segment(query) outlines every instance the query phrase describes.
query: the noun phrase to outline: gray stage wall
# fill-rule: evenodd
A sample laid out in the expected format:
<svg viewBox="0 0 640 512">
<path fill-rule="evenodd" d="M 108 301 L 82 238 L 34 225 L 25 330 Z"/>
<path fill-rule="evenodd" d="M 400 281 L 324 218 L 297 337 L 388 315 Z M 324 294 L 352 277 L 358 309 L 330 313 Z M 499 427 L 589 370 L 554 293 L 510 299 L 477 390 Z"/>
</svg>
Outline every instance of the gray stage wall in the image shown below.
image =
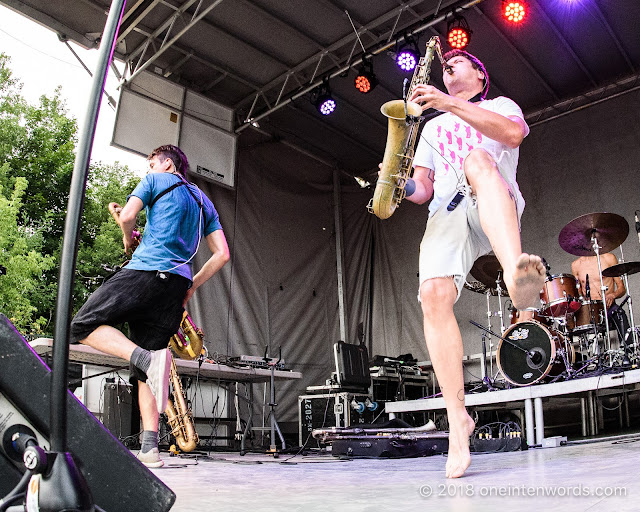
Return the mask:
<svg viewBox="0 0 640 512">
<path fill-rule="evenodd" d="M 232 261 L 196 294 L 188 309 L 205 330 L 209 352 L 222 355 L 262 355 L 269 344 L 272 356 L 280 345 L 288 367 L 303 372 L 302 381 L 277 384 L 280 420 L 297 421 L 297 398 L 308 385 L 322 384 L 333 369 L 332 347 L 339 334 L 332 177 L 334 170 L 279 143 L 263 143 L 239 150 L 237 188 L 234 192 L 199 181 L 217 206 L 231 250 Z M 640 260 L 640 248 L 633 224 L 633 211 L 640 208 L 640 111 L 640 93 L 636 91 L 534 127 L 522 146 L 518 180 L 527 204 L 522 220 L 523 250 L 543 255 L 551 263 L 553 273 L 570 272 L 572 257 L 560 248 L 557 241 L 560 230 L 572 219 L 586 213 L 600 211 L 618 213 L 629 221 L 632 230 L 623 247 L 627 261 Z M 405 201 L 392 218 L 381 222 L 364 209 L 373 191 L 359 189 L 355 183 L 343 177 L 342 190 L 345 272 L 349 342 L 357 342 L 357 326 L 362 321 L 370 353 L 394 356 L 410 352 L 420 360 L 428 359 L 422 332 L 422 319 L 417 297 L 418 246 L 425 226 L 428 209 Z M 464 289 L 456 310 L 467 355 L 481 352 L 480 333 L 469 322 L 470 318 L 485 325 L 487 318 L 486 297 Z M 629 279 L 636 305 L 640 305 L 640 278 L 636 275 Z M 198 267 L 209 255 L 204 247 L 195 259 Z M 470 366 L 465 376 L 469 380 L 478 376 L 478 369 Z M 497 309 L 497 299 L 492 299 L 492 308 Z"/>
</svg>

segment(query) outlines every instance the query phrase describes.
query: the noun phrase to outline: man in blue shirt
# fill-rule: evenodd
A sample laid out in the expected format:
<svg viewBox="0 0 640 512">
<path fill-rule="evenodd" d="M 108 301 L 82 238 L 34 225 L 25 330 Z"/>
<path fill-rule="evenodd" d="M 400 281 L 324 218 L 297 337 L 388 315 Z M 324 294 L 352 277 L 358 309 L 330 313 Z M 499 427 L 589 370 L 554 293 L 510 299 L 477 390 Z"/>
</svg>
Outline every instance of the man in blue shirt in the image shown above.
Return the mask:
<svg viewBox="0 0 640 512">
<path fill-rule="evenodd" d="M 86 344 L 101 351 L 130 361 L 132 376 L 139 380 L 139 402 L 143 426 L 142 445 L 138 458 L 149 467 L 163 466 L 158 453 L 158 416 L 167 406 L 171 356 L 167 347 L 170 337 L 178 331 L 184 308 L 196 289 L 214 275 L 229 259 L 229 250 L 215 207 L 198 187 L 186 181 L 187 158 L 177 146 L 166 145 L 155 149 L 148 158 L 151 171 L 130 194 L 124 207 L 112 203 L 111 207 L 119 213 L 118 222 L 122 230 L 125 251 L 130 254 L 136 243 L 133 233 L 138 213 L 145 207 L 147 219 L 141 243 L 135 250 L 130 262 L 92 294 L 73 319 L 71 327 L 71 342 Z M 192 276 L 191 263 L 203 238 L 213 254 L 197 273 Z M 114 327 L 128 321 L 131 339 Z"/>
</svg>

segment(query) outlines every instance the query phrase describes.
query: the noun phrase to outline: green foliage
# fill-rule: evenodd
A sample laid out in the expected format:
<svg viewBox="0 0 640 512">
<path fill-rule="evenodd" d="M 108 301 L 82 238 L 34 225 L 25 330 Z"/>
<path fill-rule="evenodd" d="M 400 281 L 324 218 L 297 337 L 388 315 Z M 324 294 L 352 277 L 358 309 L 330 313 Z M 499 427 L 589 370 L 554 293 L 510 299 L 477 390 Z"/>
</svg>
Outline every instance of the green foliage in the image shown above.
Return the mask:
<svg viewBox="0 0 640 512">
<path fill-rule="evenodd" d="M 2 265 L 6 268 L 6 275 L 0 277 L 0 311 L 5 312 L 19 331 L 26 335 L 33 336 L 43 335 L 48 320 L 38 313 L 31 299 L 42 292 L 46 285 L 44 278 L 45 272 L 51 269 L 55 264 L 53 256 L 41 254 L 39 250 L 42 243 L 42 237 L 40 232 L 19 225 L 17 221 L 23 197 L 27 188 L 27 179 L 17 178 L 9 200 L 0 193 L 0 252 Z"/>
<path fill-rule="evenodd" d="M 123 263 L 126 257 L 123 251 L 122 232 L 111 216 L 108 210 L 108 202 L 116 202 L 124 206 L 128 194 L 135 188 L 140 179 L 134 176 L 128 169 L 117 164 L 112 165 L 98 164 L 91 166 L 83 214 L 82 229 L 77 261 L 76 284 L 74 292 L 77 307 L 83 303 L 91 292 L 98 286 L 114 267 Z"/>
<path fill-rule="evenodd" d="M 11 75 L 8 57 L 0 53 L 0 197 L 2 212 L 0 243 L 1 264 L 7 267 L 7 275 L 0 277 L 0 311 L 15 320 L 14 324 L 25 336 L 52 335 L 62 237 L 75 156 L 77 124 L 68 114 L 58 89 L 51 98 L 42 95 L 37 105 L 29 105 L 20 95 L 21 83 Z M 112 201 L 124 204 L 127 196 L 139 181 L 126 166 L 95 164 L 90 167 L 79 243 L 75 286 L 73 292 L 74 310 L 78 309 L 111 269 L 125 261 L 120 230 L 109 214 L 107 206 Z"/>
</svg>

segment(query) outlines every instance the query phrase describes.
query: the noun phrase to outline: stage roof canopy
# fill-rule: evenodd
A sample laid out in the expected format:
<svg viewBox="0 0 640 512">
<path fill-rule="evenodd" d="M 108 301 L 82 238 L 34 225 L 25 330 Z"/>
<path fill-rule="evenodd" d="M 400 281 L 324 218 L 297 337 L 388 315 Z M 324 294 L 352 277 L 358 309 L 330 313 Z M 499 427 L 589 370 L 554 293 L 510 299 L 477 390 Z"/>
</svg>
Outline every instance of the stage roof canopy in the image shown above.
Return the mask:
<svg viewBox="0 0 640 512">
<path fill-rule="evenodd" d="M 472 31 L 468 49 L 485 63 L 491 80 L 489 96 L 506 95 L 519 102 L 530 124 L 536 124 L 639 86 L 640 59 L 640 2 L 633 0 L 526 0 L 527 14 L 521 24 L 510 24 L 501 16 L 502 0 L 453 1 L 449 0 L 277 0 L 132 0 L 128 1 L 117 42 L 117 57 L 127 62 L 126 79 L 147 68 L 236 110 L 235 131 L 289 142 L 351 174 L 365 176 L 374 174 L 384 149 L 388 124 L 378 109 L 383 102 L 400 97 L 404 76 L 393 60 L 398 47 L 407 37 L 415 39 L 422 54 L 429 37 L 439 34 L 445 51 L 449 49 L 446 39 L 448 22 L 463 15 Z M 98 46 L 110 4 L 103 0 L 0 0 L 3 4 L 56 31 L 61 38 L 74 41 L 88 48 Z M 313 88 L 327 80 L 338 107 L 332 115 L 322 116 L 311 102 Z M 379 84 L 368 94 L 359 93 L 353 83 L 363 58 L 371 63 Z M 442 87 L 440 66 L 435 62 L 432 84 Z"/>
</svg>

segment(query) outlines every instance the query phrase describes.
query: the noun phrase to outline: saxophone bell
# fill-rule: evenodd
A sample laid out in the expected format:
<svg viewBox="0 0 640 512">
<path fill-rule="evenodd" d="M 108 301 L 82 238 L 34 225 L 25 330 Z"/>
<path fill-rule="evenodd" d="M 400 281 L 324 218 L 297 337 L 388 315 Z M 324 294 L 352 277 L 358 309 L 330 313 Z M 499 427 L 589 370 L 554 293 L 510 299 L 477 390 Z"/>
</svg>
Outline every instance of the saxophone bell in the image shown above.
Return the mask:
<svg viewBox="0 0 640 512">
<path fill-rule="evenodd" d="M 403 99 L 390 101 L 382 105 L 381 111 L 389 120 L 388 136 L 384 156 L 374 194 L 367 208 L 380 219 L 385 219 L 391 216 L 406 194 L 404 187 L 412 172 L 412 165 L 419 124 L 422 119 L 422 107 L 418 103 L 408 100 L 418 85 L 428 84 L 431 64 L 436 53 L 442 61 L 440 42 L 438 36 L 434 36 L 428 42 L 425 57 L 420 59 L 419 65 L 415 69 L 412 81 L 407 90 L 407 78 L 403 86 Z"/>
</svg>

